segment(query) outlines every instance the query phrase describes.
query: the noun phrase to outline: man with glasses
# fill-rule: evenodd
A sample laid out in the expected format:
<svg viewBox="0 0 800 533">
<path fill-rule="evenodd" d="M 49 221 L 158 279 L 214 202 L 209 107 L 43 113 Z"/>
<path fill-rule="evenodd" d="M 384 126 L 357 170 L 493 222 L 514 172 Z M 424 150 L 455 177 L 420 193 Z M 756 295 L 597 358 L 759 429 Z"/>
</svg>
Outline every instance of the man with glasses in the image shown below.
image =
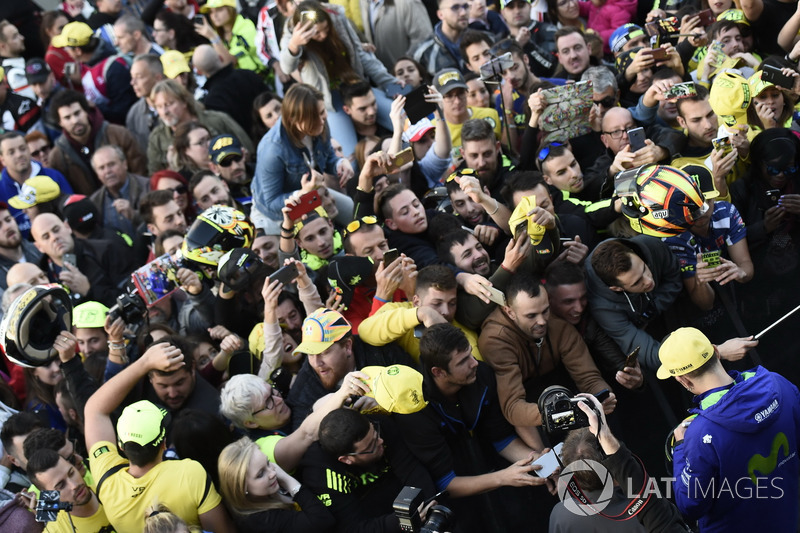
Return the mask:
<svg viewBox="0 0 800 533">
<path fill-rule="evenodd" d="M 65 178 L 59 171 L 44 167 L 44 164 L 32 159 L 28 146 L 22 134 L 14 131 L 0 134 L 0 162 L 4 168 L 0 174 L 0 202 L 7 203 L 10 198 L 21 194 L 22 187 L 27 179 L 35 176 L 44 175 L 49 177 L 58 184 L 62 194 L 72 194 L 72 188 Z M 11 207 L 6 207 L 15 219 L 23 237 L 29 238 L 30 234 L 31 221 L 24 211 Z"/>
<path fill-rule="evenodd" d="M 545 485 L 546 479 L 534 475 L 540 467 L 530 464 L 544 452 L 542 445 L 534 450 L 523 442 L 502 414 L 494 373 L 489 366 L 474 359 L 473 350 L 463 332 L 450 324 L 437 324 L 427 329 L 420 340 L 420 358 L 423 368 L 423 394 L 428 403 L 427 407 L 415 413 L 394 416 L 410 450 L 425 466 L 436 483 L 436 491 L 447 490 L 453 501 L 448 503 L 462 524 L 469 524 L 464 531 L 510 531 L 533 530 L 531 520 L 535 518 L 536 499 L 546 499 L 543 494 L 527 490 L 509 490 L 510 487 L 531 487 Z M 545 524 L 548 514 L 544 513 L 539 519 Z"/>
<path fill-rule="evenodd" d="M 336 518 L 339 532 L 401 532 L 399 521 L 391 507 L 404 485 L 421 488 L 425 498 L 435 496 L 434 483 L 426 470 L 407 448 L 401 435 L 392 418 L 375 415 L 368 417 L 353 409 L 341 408 L 328 413 L 320 422 L 319 442 L 312 444 L 301 460 L 302 483 L 314 492 Z"/>
<path fill-rule="evenodd" d="M 525 52 L 531 71 L 538 76 L 550 76 L 554 71 L 557 64 L 555 54 L 556 49 L 555 42 L 556 26 L 550 23 L 531 20 L 531 0 L 501 0 L 501 14 L 509 28 L 511 37 Z"/>
<path fill-rule="evenodd" d="M 433 36 L 417 45 L 411 52 L 412 57 L 430 72 L 434 73 L 447 68 L 454 68 L 462 71 L 466 68 L 459 49 L 460 40 L 469 23 L 469 14 L 470 4 L 465 0 L 438 0 L 438 6 L 437 15 L 440 20 L 434 28 Z"/>
<path fill-rule="evenodd" d="M 92 202 L 97 206 L 100 216 L 99 224 L 105 227 L 113 228 L 129 235 L 133 235 L 136 228 L 142 221 L 138 211 L 142 200 L 149 190 L 149 180 L 145 177 L 129 172 L 127 161 L 125 154 L 118 146 L 108 145 L 97 149 L 90 160 L 93 169 L 103 186 L 91 195 Z"/>
</svg>

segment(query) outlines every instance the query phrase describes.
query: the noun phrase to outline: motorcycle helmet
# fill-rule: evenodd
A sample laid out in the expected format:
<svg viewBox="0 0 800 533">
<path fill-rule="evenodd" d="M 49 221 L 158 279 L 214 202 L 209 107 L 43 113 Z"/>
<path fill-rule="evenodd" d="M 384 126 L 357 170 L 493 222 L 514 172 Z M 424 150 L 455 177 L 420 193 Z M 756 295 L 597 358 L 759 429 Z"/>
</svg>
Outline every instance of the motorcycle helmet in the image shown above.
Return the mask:
<svg viewBox="0 0 800 533">
<path fill-rule="evenodd" d="M 673 167 L 662 165 L 645 165 L 638 168 L 621 172 L 615 178 L 615 191 L 622 201 L 622 212 L 628 219 L 632 228 L 639 233 L 659 237 L 668 237 L 681 234 L 691 226 L 695 220 L 704 214 L 708 207 L 696 181 L 685 172 Z"/>
<path fill-rule="evenodd" d="M 214 205 L 201 213 L 190 228 L 182 245 L 182 256 L 187 259 L 203 265 L 217 267 L 220 259 L 225 253 L 235 248 L 250 248 L 254 239 L 254 229 L 244 213 L 228 206 L 220 205 Z"/>
<path fill-rule="evenodd" d="M 58 355 L 53 345 L 61 331 L 70 331 L 72 322 L 72 305 L 69 296 L 63 287 L 57 284 L 34 286 L 16 298 L 0 322 L 0 343 L 5 354 L 13 362 L 21 366 L 29 368 L 49 365 Z"/>
</svg>

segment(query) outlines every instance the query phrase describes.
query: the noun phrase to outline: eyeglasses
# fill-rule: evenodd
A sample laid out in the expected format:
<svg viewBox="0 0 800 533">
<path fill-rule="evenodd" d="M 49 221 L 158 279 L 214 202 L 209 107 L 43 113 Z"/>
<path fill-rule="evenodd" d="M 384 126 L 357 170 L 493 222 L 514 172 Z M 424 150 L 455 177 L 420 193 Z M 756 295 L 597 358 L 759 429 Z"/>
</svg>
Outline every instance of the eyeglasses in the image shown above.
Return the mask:
<svg viewBox="0 0 800 533">
<path fill-rule="evenodd" d="M 233 163 L 240 163 L 243 159 L 243 155 L 233 155 L 222 160 L 219 164 L 220 167 L 226 168 L 230 167 Z"/>
<path fill-rule="evenodd" d="M 164 190 L 169 190 L 176 194 L 180 195 L 184 194 L 188 192 L 188 190 L 186 186 L 181 184 L 173 188 L 166 189 Z"/>
<path fill-rule="evenodd" d="M 537 157 L 539 162 L 542 162 L 548 158 L 551 154 L 552 149 L 555 148 L 565 146 L 565 143 L 557 142 L 549 143 L 540 150 Z"/>
<path fill-rule="evenodd" d="M 602 133 L 606 135 L 609 135 L 612 139 L 617 140 L 621 139 L 624 134 L 627 134 L 628 129 L 620 129 L 608 132 L 604 131 Z"/>
<path fill-rule="evenodd" d="M 452 12 L 457 13 L 460 11 L 468 11 L 470 7 L 470 4 L 466 3 L 462 4 L 454 4 L 449 7 L 449 8 Z"/>
<path fill-rule="evenodd" d="M 252 413 L 252 416 L 255 416 L 260 413 L 264 411 L 268 411 L 272 410 L 275 406 L 275 397 L 282 397 L 281 393 L 276 388 L 272 388 L 271 394 L 266 399 L 264 408 L 261 409 Z"/>
<path fill-rule="evenodd" d="M 346 226 L 345 231 L 345 235 L 356 231 L 365 225 L 374 225 L 378 223 L 377 217 L 373 216 L 365 216 L 358 219 L 352 221 Z"/>
<path fill-rule="evenodd" d="M 375 432 L 375 438 L 373 444 L 369 450 L 358 452 L 353 452 L 344 454 L 342 455 L 348 456 L 369 455 L 374 453 L 378 448 L 379 443 L 380 439 L 380 424 L 375 421 L 371 422 Z"/>
<path fill-rule="evenodd" d="M 609 96 L 599 100 L 593 100 L 594 104 L 601 106 L 607 109 L 609 109 L 616 106 L 616 96 Z"/>
</svg>

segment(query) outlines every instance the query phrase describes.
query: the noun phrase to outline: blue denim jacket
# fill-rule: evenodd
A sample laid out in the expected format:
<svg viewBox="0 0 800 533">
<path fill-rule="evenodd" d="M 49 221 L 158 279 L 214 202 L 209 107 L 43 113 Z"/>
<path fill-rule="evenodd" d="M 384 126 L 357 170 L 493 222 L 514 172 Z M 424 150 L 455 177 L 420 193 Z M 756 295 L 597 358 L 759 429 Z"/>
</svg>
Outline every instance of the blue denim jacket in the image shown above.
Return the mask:
<svg viewBox="0 0 800 533">
<path fill-rule="evenodd" d="M 252 182 L 253 200 L 258 210 L 271 219 L 281 221 L 283 217 L 281 212 L 286 198 L 293 192 L 300 189 L 302 176 L 309 171 L 303 156 L 308 150 L 293 145 L 282 123 L 282 118 L 275 125 L 261 140 L 257 149 L 257 162 L 255 176 Z M 335 154 L 330 142 L 330 136 L 326 128 L 326 133 L 313 139 L 313 155 L 309 157 L 318 171 L 336 175 L 336 167 L 340 159 Z"/>
</svg>

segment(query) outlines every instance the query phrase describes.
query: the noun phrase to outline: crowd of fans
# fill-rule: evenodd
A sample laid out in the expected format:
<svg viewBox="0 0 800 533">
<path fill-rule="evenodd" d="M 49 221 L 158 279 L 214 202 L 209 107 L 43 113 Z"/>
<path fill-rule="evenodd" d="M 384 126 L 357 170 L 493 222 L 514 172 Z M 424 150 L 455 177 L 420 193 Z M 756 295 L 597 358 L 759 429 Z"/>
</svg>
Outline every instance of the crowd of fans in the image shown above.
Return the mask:
<svg viewBox="0 0 800 533">
<path fill-rule="evenodd" d="M 7 532 L 402 531 L 393 503 L 404 486 L 422 489 L 421 515 L 445 519 L 445 531 L 797 531 L 800 398 L 792 315 L 759 338 L 755 336 L 799 305 L 800 276 L 800 5 L 791 0 L 400 0 L 66 0 L 49 12 L 30 0 L 0 5 L 0 345 L 0 528 Z M 539 477 L 540 460 L 561 442 L 561 466 L 587 459 L 607 466 L 617 483 L 606 512 L 573 513 L 557 473 Z M 555 384 L 582 396 L 574 406 L 589 428 L 545 432 L 540 395 Z M 590 500 L 606 488 L 601 475 L 572 472 Z M 42 504 L 55 499 L 68 506 L 43 523 Z M 632 481 L 659 493 L 647 499 Z"/>
</svg>

